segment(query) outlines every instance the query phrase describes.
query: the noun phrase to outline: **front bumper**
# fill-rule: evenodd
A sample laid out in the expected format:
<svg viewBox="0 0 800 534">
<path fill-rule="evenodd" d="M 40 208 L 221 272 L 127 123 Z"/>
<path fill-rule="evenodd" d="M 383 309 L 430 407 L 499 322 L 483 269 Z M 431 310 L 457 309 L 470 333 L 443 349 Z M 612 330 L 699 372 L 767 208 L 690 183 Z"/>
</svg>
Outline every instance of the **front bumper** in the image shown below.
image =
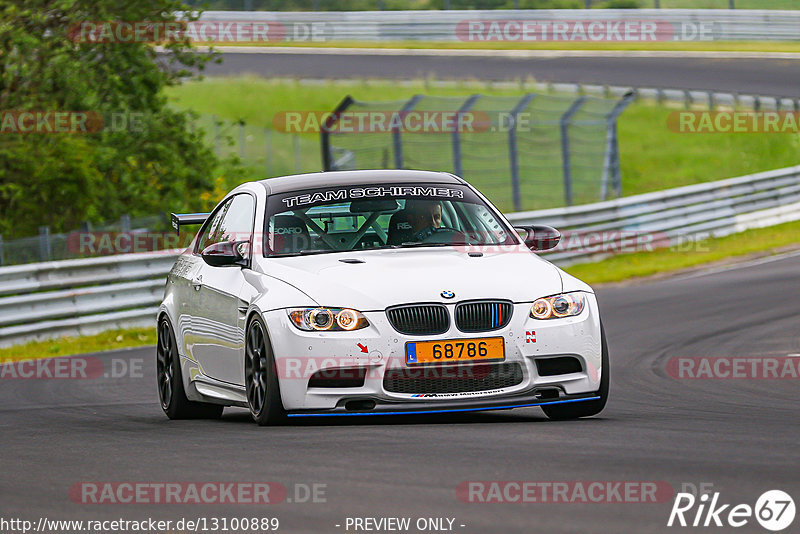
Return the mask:
<svg viewBox="0 0 800 534">
<path fill-rule="evenodd" d="M 353 332 L 302 332 L 289 323 L 286 310 L 277 310 L 264 314 L 275 356 L 284 408 L 294 416 L 361 414 L 428 413 L 439 411 L 466 411 L 498 409 L 566 402 L 579 402 L 592 399 L 599 388 L 602 361 L 599 313 L 594 295 L 587 293 L 587 303 L 583 312 L 575 317 L 541 321 L 529 317 L 530 302 L 515 304 L 512 319 L 505 328 L 487 333 L 469 334 L 461 332 L 452 324 L 447 333 L 431 336 L 407 336 L 394 330 L 383 311 L 363 312 L 370 323 L 369 327 Z M 405 343 L 416 341 L 473 339 L 480 337 L 503 337 L 506 363 L 518 363 L 522 371 L 522 381 L 512 386 L 480 391 L 453 393 L 443 392 L 431 394 L 399 393 L 387 391 L 382 378 L 391 370 L 408 368 L 405 362 Z M 309 387 L 309 380 L 318 370 L 359 370 L 366 374 L 362 387 Z M 551 376 L 540 376 L 535 360 L 561 356 L 573 357 L 581 363 L 581 371 Z M 451 317 L 456 303 L 447 304 Z"/>
</svg>

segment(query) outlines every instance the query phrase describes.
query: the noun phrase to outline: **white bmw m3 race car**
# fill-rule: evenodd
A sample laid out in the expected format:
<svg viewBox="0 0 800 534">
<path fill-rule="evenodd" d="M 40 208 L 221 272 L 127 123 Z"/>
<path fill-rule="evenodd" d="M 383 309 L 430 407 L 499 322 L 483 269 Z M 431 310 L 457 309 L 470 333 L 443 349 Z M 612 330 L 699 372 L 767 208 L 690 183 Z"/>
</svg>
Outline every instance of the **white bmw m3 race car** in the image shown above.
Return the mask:
<svg viewBox="0 0 800 534">
<path fill-rule="evenodd" d="M 380 170 L 329 172 L 275 178 L 243 184 L 228 194 L 211 213 L 173 215 L 173 226 L 202 224 L 190 247 L 180 256 L 167 278 L 165 296 L 158 313 L 157 377 L 161 407 L 170 418 L 219 417 L 225 406 L 247 407 L 258 424 L 274 424 L 295 417 L 461 412 L 540 406 L 549 418 L 566 419 L 595 415 L 605 407 L 609 389 L 608 352 L 593 289 L 532 252 L 556 247 L 561 234 L 547 226 L 513 227 L 481 193 L 452 174 L 422 171 Z"/>
</svg>

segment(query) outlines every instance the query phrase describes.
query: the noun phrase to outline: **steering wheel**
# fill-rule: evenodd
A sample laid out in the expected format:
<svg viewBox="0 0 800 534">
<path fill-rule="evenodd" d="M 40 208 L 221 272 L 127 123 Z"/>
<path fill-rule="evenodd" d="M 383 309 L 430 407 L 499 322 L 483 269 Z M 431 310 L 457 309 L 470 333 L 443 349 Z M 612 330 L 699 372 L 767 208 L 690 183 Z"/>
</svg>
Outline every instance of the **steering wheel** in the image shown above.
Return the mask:
<svg viewBox="0 0 800 534">
<path fill-rule="evenodd" d="M 413 241 L 425 243 L 446 243 L 452 241 L 452 234 L 459 231 L 458 230 L 450 227 L 441 227 L 437 228 L 433 226 L 429 226 L 419 231 L 412 236 Z"/>
</svg>

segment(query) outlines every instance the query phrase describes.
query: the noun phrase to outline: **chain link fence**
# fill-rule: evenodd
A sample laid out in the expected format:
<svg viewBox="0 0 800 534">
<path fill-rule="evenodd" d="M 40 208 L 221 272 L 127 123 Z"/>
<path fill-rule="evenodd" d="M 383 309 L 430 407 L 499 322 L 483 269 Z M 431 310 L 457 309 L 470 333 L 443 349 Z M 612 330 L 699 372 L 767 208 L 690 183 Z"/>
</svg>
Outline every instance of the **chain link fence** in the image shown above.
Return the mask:
<svg viewBox="0 0 800 534">
<path fill-rule="evenodd" d="M 471 182 L 503 210 L 520 211 L 594 202 L 620 196 L 622 191 L 617 133 L 617 119 L 634 97 L 630 92 L 619 99 L 585 95 L 567 96 L 529 93 L 522 96 L 488 96 L 477 94 L 466 97 L 442 97 L 417 95 L 406 101 L 362 102 L 347 96 L 330 116 L 321 136 L 324 169 L 331 170 L 385 168 L 438 170 L 451 172 Z"/>
<path fill-rule="evenodd" d="M 381 117 L 398 110 L 422 112 L 435 116 L 445 113 L 471 113 L 477 118 L 473 132 L 415 132 L 389 131 L 331 135 L 333 140 L 325 151 L 326 135 L 288 133 L 239 121 L 223 120 L 214 115 L 198 115 L 192 127 L 203 130 L 207 142 L 221 159 L 233 157 L 248 171 L 243 179 L 257 179 L 329 169 L 414 168 L 450 171 L 465 177 L 505 212 L 585 203 L 618 196 L 621 192 L 616 134 L 616 118 L 608 114 L 628 99 L 529 93 L 521 97 L 474 95 L 463 97 L 416 96 L 411 99 L 386 102 L 358 102 L 348 98 L 352 111 L 375 112 Z M 171 229 L 166 213 L 150 217 L 132 218 L 128 216 L 103 224 L 85 223 L 71 232 L 52 233 L 49 227 L 41 226 L 39 235 L 9 240 L 0 235 L 0 266 L 88 257 L 146 250 L 162 250 L 181 247 L 188 243 L 170 241 Z M 319 142 L 320 137 L 323 141 L 322 159 Z"/>
</svg>

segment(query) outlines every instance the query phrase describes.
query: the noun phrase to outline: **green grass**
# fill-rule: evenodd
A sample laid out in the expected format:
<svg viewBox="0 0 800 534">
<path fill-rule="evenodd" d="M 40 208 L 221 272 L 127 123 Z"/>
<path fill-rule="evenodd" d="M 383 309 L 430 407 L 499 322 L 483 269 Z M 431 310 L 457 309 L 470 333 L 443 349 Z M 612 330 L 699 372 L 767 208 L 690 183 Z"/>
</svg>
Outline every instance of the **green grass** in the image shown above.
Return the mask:
<svg viewBox="0 0 800 534">
<path fill-rule="evenodd" d="M 623 194 L 627 196 L 685 185 L 711 181 L 794 165 L 800 163 L 800 136 L 791 134 L 682 134 L 671 131 L 667 125 L 669 115 L 678 109 L 639 101 L 631 105 L 620 118 L 619 125 Z M 362 101 L 393 101 L 406 100 L 415 94 L 463 97 L 478 92 L 488 95 L 520 96 L 531 89 L 522 86 L 498 88 L 481 82 L 468 82 L 442 87 L 421 81 L 405 85 L 387 81 L 357 81 L 347 84 L 333 82 L 314 85 L 288 80 L 269 80 L 257 77 L 211 78 L 169 89 L 168 95 L 175 105 L 233 121 L 242 119 L 257 133 L 272 126 L 273 117 L 279 112 L 296 110 L 323 111 L 333 110 L 347 93 Z M 509 177 L 505 174 L 485 174 L 466 177 L 503 210 L 511 210 Z M 290 135 L 276 133 L 271 136 L 274 146 L 272 175 L 295 172 Z M 311 171 L 320 169 L 319 135 L 301 134 L 301 161 L 297 171 Z M 541 193 L 533 186 L 523 187 L 523 208 L 530 209 L 553 206 L 541 202 Z M 262 161 L 252 166 L 247 179 L 268 177 Z M 552 178 L 556 188 L 562 177 L 559 170 Z M 522 175 L 523 186 L 530 177 Z M 223 190 L 238 184 L 224 184 Z"/>
<path fill-rule="evenodd" d="M 531 41 L 525 42 L 503 41 L 382 41 L 378 42 L 368 41 L 285 41 L 281 42 L 258 42 L 230 43 L 225 46 L 310 47 L 341 48 L 416 49 L 511 50 L 546 50 L 607 51 L 687 51 L 800 53 L 800 43 L 789 41 L 764 42 L 750 41 L 676 41 L 654 42 L 591 42 L 569 41 Z"/>
<path fill-rule="evenodd" d="M 641 252 L 619 255 L 594 263 L 584 263 L 566 267 L 566 271 L 590 284 L 617 282 L 668 273 L 743 256 L 756 255 L 770 255 L 800 244 L 800 220 L 771 227 L 750 230 L 721 238 L 710 239 L 694 243 L 688 243 L 679 247 L 662 249 L 651 252 Z"/>
<path fill-rule="evenodd" d="M 88 336 L 64 337 L 53 340 L 28 343 L 0 349 L 0 362 L 18 361 L 98 352 L 131 347 L 156 345 L 156 329 L 154 327 L 106 331 L 100 334 Z"/>
</svg>

